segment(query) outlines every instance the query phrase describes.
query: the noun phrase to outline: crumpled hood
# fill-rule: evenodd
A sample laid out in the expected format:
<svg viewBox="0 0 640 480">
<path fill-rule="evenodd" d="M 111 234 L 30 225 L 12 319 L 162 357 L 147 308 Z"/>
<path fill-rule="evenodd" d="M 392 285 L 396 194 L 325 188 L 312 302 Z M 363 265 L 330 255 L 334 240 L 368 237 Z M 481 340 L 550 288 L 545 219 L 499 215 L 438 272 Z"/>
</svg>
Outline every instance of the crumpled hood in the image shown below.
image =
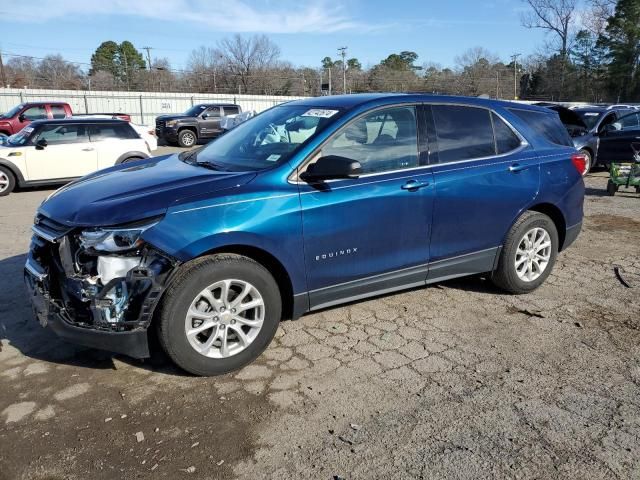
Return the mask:
<svg viewBox="0 0 640 480">
<path fill-rule="evenodd" d="M 140 220 L 165 213 L 169 206 L 181 199 L 195 195 L 238 187 L 249 182 L 257 175 L 253 172 L 232 173 L 212 170 L 182 162 L 176 154 L 148 159 L 129 164 L 116 166 L 93 173 L 63 187 L 50 196 L 39 208 L 40 212 L 58 222 L 73 226 L 110 226 Z"/>
</svg>

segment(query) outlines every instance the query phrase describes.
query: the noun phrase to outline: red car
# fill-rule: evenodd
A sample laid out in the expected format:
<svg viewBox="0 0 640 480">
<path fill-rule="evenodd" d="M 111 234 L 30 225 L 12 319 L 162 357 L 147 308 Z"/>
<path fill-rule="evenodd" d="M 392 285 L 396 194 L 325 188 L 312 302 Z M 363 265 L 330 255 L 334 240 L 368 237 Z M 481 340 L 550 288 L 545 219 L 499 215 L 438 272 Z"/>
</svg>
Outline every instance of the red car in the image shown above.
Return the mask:
<svg viewBox="0 0 640 480">
<path fill-rule="evenodd" d="M 18 105 L 6 113 L 0 116 L 0 134 L 12 135 L 18 132 L 32 121 L 36 120 L 51 119 L 58 119 L 72 116 L 72 110 L 68 103 L 61 102 L 31 102 Z"/>
<path fill-rule="evenodd" d="M 12 135 L 18 132 L 27 125 L 34 120 L 59 119 L 78 115 L 74 115 L 70 105 L 64 102 L 31 102 L 19 104 L 15 107 L 5 114 L 0 115 L 0 135 Z M 96 113 L 90 115 L 106 115 L 126 121 L 131 121 L 130 115 L 121 113 Z"/>
</svg>

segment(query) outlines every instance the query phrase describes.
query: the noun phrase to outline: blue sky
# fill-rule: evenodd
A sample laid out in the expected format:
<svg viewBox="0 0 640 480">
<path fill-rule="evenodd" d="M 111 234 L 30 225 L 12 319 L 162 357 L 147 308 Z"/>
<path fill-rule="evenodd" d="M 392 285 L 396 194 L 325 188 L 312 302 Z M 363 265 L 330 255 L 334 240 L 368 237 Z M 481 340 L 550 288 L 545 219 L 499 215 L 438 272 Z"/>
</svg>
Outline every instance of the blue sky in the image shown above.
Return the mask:
<svg viewBox="0 0 640 480">
<path fill-rule="evenodd" d="M 544 41 L 544 33 L 538 30 L 528 30 L 520 26 L 520 14 L 524 7 L 520 0 L 369 0 L 320 0 L 313 2 L 285 0 L 32 0 L 2 0 L 0 7 L 1 28 L 0 47 L 4 52 L 39 57 L 52 53 L 60 53 L 70 61 L 88 62 L 95 48 L 104 40 L 130 40 L 138 47 L 153 46 L 152 57 L 168 57 L 174 69 L 184 69 L 190 51 L 200 45 L 215 46 L 217 41 L 236 32 L 244 34 L 265 33 L 281 47 L 281 58 L 297 65 L 317 67 L 324 56 L 337 57 L 336 48 L 348 45 L 348 56 L 358 58 L 364 66 L 374 65 L 391 53 L 412 49 L 419 54 L 418 63 L 435 62 L 445 66 L 455 66 L 454 58 L 468 48 L 482 46 L 505 60 L 513 53 L 533 54 Z"/>
</svg>

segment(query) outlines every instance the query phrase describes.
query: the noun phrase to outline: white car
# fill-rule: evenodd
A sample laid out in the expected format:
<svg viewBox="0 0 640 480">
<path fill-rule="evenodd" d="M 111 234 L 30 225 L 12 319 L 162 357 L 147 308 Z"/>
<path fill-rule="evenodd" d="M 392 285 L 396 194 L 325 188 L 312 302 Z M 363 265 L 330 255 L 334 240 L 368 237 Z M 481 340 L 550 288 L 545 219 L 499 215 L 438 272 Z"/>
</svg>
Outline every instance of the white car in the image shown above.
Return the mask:
<svg viewBox="0 0 640 480">
<path fill-rule="evenodd" d="M 158 143 L 154 128 L 144 125 L 131 122 L 130 124 L 147 144 L 152 152 L 158 149 Z M 122 119 L 116 115 L 100 114 L 84 114 L 72 117 L 72 118 L 83 119 Z"/>
<path fill-rule="evenodd" d="M 150 157 L 151 149 L 149 145 L 128 122 L 120 120 L 104 119 L 73 118 L 69 119 L 34 121 L 16 134 L 1 141 L 0 148 L 0 196 L 8 195 L 17 186 L 25 186 L 64 183 L 97 170 L 126 162 Z"/>
</svg>

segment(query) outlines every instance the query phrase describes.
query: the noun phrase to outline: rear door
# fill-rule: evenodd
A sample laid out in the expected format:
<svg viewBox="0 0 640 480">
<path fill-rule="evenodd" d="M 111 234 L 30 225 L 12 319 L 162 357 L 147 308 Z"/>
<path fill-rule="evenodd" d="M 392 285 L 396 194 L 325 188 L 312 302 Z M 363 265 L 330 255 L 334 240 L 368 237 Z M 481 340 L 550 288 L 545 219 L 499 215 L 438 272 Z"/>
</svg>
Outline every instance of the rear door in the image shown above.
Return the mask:
<svg viewBox="0 0 640 480">
<path fill-rule="evenodd" d="M 535 154 L 526 147 L 526 142 L 499 116 L 487 108 L 445 104 L 431 105 L 430 109 L 437 138 L 435 144 L 430 148 L 437 162 L 433 169 L 436 193 L 434 204 L 432 233 L 431 237 L 429 279 L 451 277 L 492 270 L 495 257 L 507 231 L 523 209 L 537 195 L 540 179 L 540 169 Z"/>
<path fill-rule="evenodd" d="M 359 178 L 329 181 L 316 185 L 299 182 L 304 238 L 304 252 L 311 307 L 328 306 L 340 299 L 357 298 L 373 291 L 389 291 L 403 286 L 425 284 L 429 254 L 429 241 L 434 188 L 431 172 L 419 153 L 417 130 L 418 107 L 411 105 L 388 107 L 364 114 L 336 133 L 312 159 L 310 163 L 321 156 L 336 155 L 360 161 L 364 173 Z"/>
<path fill-rule="evenodd" d="M 600 132 L 599 159 L 601 163 L 605 164 L 625 162 L 633 162 L 636 154 L 640 153 L 640 113 L 635 112 L 622 117 L 613 123 L 611 127 Z"/>
<path fill-rule="evenodd" d="M 220 118 L 221 120 L 221 108 L 218 106 L 211 106 L 206 111 L 201 114 L 201 118 L 198 122 L 199 128 L 199 138 L 210 138 L 218 135 L 221 131 Z"/>
<path fill-rule="evenodd" d="M 97 156 L 89 141 L 85 125 L 79 124 L 48 124 L 42 126 L 32 137 L 31 141 L 32 145 L 26 153 L 26 162 L 30 181 L 73 178 L 85 175 L 97 169 Z M 41 149 L 35 148 L 35 143 L 41 140 L 46 140 L 47 146 Z"/>
<path fill-rule="evenodd" d="M 124 155 L 140 152 L 144 153 L 147 149 L 144 142 L 136 131 L 126 122 L 122 121 L 89 125 L 89 134 L 92 148 L 97 152 L 98 169 L 106 168 L 115 165 L 118 160 Z"/>
</svg>

